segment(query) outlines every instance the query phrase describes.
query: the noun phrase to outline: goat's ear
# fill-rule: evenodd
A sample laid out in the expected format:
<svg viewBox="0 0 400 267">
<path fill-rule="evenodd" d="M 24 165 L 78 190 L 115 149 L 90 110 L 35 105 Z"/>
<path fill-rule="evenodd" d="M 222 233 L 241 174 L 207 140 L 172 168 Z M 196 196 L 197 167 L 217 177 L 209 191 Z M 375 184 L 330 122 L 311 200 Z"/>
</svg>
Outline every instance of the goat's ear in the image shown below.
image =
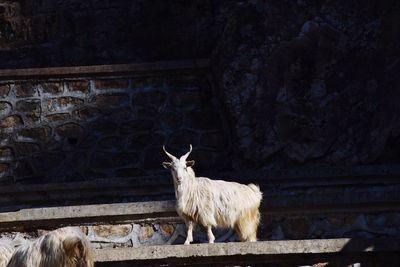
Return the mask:
<svg viewBox="0 0 400 267">
<path fill-rule="evenodd" d="M 186 165 L 187 167 L 191 167 L 194 166 L 195 162 L 194 160 L 189 160 L 191 161 L 186 161 Z"/>
<path fill-rule="evenodd" d="M 170 162 L 163 162 L 162 164 L 165 169 L 169 169 L 172 165 L 172 163 Z"/>
</svg>

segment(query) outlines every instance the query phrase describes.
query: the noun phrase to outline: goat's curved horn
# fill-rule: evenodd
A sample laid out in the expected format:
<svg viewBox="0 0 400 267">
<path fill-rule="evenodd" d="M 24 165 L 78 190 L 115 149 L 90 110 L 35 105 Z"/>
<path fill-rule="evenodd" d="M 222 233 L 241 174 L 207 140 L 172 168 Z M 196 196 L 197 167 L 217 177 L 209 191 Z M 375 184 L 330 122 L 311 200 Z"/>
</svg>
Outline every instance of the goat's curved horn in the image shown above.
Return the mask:
<svg viewBox="0 0 400 267">
<path fill-rule="evenodd" d="M 165 147 L 163 144 L 163 149 L 165 153 L 166 153 L 169 158 L 171 158 L 171 160 L 177 159 L 176 158 L 176 157 L 166 151 Z"/>
<path fill-rule="evenodd" d="M 182 159 L 180 160 L 185 160 L 186 162 L 186 160 L 191 152 L 192 152 L 192 146 L 190 143 L 190 148 L 189 152 L 188 152 L 180 158 Z"/>
</svg>

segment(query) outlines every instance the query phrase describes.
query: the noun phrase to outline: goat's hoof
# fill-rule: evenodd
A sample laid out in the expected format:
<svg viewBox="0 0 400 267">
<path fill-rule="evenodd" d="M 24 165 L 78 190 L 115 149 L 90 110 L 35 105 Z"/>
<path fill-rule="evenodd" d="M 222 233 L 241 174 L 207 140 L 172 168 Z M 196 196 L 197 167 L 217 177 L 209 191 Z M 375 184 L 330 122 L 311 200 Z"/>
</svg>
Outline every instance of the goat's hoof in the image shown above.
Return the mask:
<svg viewBox="0 0 400 267">
<path fill-rule="evenodd" d="M 190 245 L 190 241 L 186 241 L 185 240 L 184 245 Z"/>
</svg>

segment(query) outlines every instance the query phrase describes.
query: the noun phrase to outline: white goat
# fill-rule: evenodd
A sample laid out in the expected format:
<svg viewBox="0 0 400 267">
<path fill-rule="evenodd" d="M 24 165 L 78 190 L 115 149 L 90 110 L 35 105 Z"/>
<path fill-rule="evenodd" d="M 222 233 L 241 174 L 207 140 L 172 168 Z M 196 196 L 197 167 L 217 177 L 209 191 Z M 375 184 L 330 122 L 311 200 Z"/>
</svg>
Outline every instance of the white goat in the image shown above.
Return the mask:
<svg viewBox="0 0 400 267">
<path fill-rule="evenodd" d="M 171 169 L 175 190 L 177 212 L 184 221 L 187 227 L 187 236 L 185 244 L 190 244 L 193 240 L 193 229 L 196 224 L 200 224 L 206 228 L 209 243 L 214 243 L 215 238 L 212 232 L 212 227 L 230 228 L 235 229 L 241 241 L 256 241 L 257 228 L 260 220 L 259 208 L 262 197 L 259 187 L 253 184 L 247 185 L 219 180 L 214 180 L 204 177 L 196 177 L 192 168 L 194 161 L 186 161 L 192 150 L 192 146 L 190 144 L 190 151 L 184 155 L 179 159 L 167 152 L 164 145 L 163 150 L 173 162 L 163 162 L 164 168 Z"/>
<path fill-rule="evenodd" d="M 36 240 L 20 246 L 13 254 L 7 266 L 8 267 L 93 267 L 94 265 L 90 246 L 89 242 L 80 230 L 72 227 L 65 227 L 50 232 L 42 236 Z"/>
<path fill-rule="evenodd" d="M 13 253 L 16 249 L 18 247 L 24 244 L 30 243 L 29 242 L 29 241 L 24 239 L 20 234 L 17 234 L 13 239 L 7 238 L 9 237 L 4 237 L 0 239 L 0 267 L 6 267 Z"/>
<path fill-rule="evenodd" d="M 0 267 L 6 267 L 11 257 L 14 250 L 14 248 L 11 243 L 11 240 L 1 239 L 0 240 Z"/>
</svg>

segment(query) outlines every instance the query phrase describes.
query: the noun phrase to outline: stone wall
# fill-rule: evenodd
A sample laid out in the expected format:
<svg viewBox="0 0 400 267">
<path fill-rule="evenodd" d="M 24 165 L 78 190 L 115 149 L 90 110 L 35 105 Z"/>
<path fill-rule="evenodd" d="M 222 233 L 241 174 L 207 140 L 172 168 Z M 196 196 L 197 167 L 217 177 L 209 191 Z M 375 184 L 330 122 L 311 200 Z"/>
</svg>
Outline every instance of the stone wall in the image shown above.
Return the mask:
<svg viewBox="0 0 400 267">
<path fill-rule="evenodd" d="M 153 60 L 172 60 L 205 57 L 209 56 L 223 27 L 225 7 L 220 4 L 227 1 L 158 1 L 102 0 L 0 0 L 0 68 L 17 68 L 59 66 L 110 64 L 155 61 Z"/>
<path fill-rule="evenodd" d="M 399 46 L 398 15 L 400 8 L 398 1 L 344 1 L 329 2 L 301 1 L 191 1 L 129 1 L 125 0 L 109 1 L 98 0 L 82 1 L 32 0 L 4 1 L 0 2 L 0 68 L 43 66 L 91 65 L 109 63 L 207 57 L 212 55 L 214 80 L 219 102 L 223 108 L 233 137 L 234 166 L 240 169 L 266 168 L 273 169 L 335 165 L 400 164 L 400 146 L 399 95 L 396 89 L 399 85 Z"/>
<path fill-rule="evenodd" d="M 128 177 L 153 174 L 162 171 L 161 162 L 167 159 L 161 149 L 164 143 L 171 153 L 185 153 L 191 143 L 194 147 L 193 155 L 197 160 L 197 169 L 201 171 L 208 168 L 215 170 L 221 169 L 227 161 L 226 156 L 229 151 L 229 133 L 224 127 L 224 119 L 221 115 L 205 75 L 179 75 L 142 77 L 89 78 L 32 80 L 22 81 L 16 80 L 4 82 L 0 85 L 0 128 L 1 132 L 0 161 L 0 180 L 2 184 L 18 182 L 28 183 L 37 182 L 60 182 L 103 178 Z"/>
</svg>

